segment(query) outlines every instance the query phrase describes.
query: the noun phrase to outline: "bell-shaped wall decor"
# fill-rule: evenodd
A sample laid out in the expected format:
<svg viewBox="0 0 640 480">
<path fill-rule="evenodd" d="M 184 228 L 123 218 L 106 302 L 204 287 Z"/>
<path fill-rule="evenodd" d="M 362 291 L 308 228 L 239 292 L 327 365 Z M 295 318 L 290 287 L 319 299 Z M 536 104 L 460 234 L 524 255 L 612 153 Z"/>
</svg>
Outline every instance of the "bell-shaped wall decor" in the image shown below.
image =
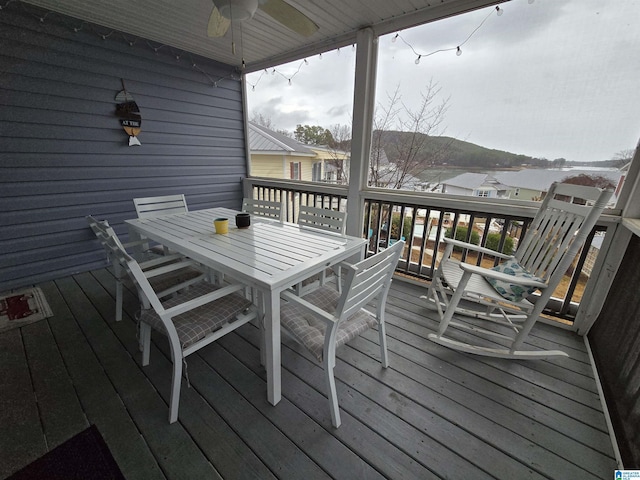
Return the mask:
<svg viewBox="0 0 640 480">
<path fill-rule="evenodd" d="M 141 117 L 139 109 L 133 97 L 126 89 L 125 84 L 123 79 L 121 79 L 123 90 L 118 93 L 115 97 L 116 105 L 116 110 L 115 114 L 120 118 L 120 123 L 124 130 L 129 136 L 129 146 L 141 145 L 141 144 L 137 137 L 141 130 Z"/>
</svg>

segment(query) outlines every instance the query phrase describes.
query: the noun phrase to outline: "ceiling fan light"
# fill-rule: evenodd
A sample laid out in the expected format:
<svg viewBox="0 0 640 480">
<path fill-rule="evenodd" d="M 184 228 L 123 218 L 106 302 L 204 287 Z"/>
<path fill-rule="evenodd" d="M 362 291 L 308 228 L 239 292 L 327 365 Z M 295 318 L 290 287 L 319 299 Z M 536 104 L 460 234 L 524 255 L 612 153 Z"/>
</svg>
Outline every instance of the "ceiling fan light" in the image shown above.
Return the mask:
<svg viewBox="0 0 640 480">
<path fill-rule="evenodd" d="M 218 8 L 220 14 L 225 18 L 236 21 L 242 21 L 251 19 L 255 13 L 258 7 L 259 0 L 229 0 L 227 1 L 223 0 Z"/>
</svg>

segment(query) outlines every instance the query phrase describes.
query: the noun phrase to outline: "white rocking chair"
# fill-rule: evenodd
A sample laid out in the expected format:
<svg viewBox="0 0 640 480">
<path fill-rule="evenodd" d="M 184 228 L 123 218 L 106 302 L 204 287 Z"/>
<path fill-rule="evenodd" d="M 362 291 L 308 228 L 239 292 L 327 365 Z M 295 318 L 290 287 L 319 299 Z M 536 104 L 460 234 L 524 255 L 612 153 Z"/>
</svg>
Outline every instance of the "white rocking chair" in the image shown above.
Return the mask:
<svg viewBox="0 0 640 480">
<path fill-rule="evenodd" d="M 437 310 L 440 320 L 438 333 L 428 335 L 432 341 L 453 349 L 486 356 L 505 358 L 534 359 L 569 355 L 561 350 L 535 350 L 523 349 L 523 344 L 560 281 L 580 250 L 612 194 L 610 190 L 566 184 L 552 184 L 515 255 L 511 257 L 479 246 L 446 238 L 444 254 L 425 298 L 429 307 Z M 492 269 L 461 262 L 451 257 L 454 247 L 471 250 L 503 259 L 502 263 Z M 457 322 L 452 320 L 454 313 L 489 321 L 492 329 L 474 322 Z M 451 334 L 453 325 L 470 335 L 466 337 L 458 330 L 458 338 Z M 474 338 L 473 344 L 463 340 L 469 336 Z M 534 290 L 540 290 L 540 295 L 533 295 Z M 582 204 L 572 202 L 582 199 Z"/>
</svg>

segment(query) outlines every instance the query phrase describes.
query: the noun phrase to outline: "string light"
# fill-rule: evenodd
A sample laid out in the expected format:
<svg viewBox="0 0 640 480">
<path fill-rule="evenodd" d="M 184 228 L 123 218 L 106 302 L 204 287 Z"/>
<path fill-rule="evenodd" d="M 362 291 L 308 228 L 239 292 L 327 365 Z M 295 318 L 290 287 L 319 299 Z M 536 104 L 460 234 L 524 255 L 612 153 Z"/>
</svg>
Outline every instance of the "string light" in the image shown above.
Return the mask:
<svg viewBox="0 0 640 480">
<path fill-rule="evenodd" d="M 481 28 L 491 15 L 495 13 L 500 17 L 503 13 L 505 11 L 498 6 L 496 6 L 467 37 L 466 39 L 455 47 L 438 49 L 429 53 L 420 53 L 397 32 L 391 39 L 391 43 L 395 43 L 398 38 L 406 45 L 409 47 L 416 56 L 415 64 L 418 65 L 423 57 L 428 57 L 437 53 L 455 50 L 457 56 L 462 56 L 462 51 L 461 47 L 468 42 L 473 35 Z M 529 3 L 533 3 L 534 0 L 529 0 Z"/>
<path fill-rule="evenodd" d="M 73 26 L 69 26 L 66 21 L 66 17 L 61 15 L 59 23 L 67 27 L 76 34 L 88 27 L 91 33 L 95 34 L 99 38 L 105 41 L 113 36 L 115 38 L 119 36 L 132 48 L 140 40 L 156 53 L 165 48 L 171 49 L 176 60 L 180 61 L 181 56 L 184 52 L 175 53 L 170 45 L 161 44 L 159 45 L 152 45 L 149 41 L 136 37 L 132 40 L 128 38 L 122 33 L 114 29 L 106 33 L 98 31 L 94 25 L 84 21 L 78 25 Z M 221 81 L 226 80 L 240 81 L 240 77 L 232 73 L 220 76 L 215 79 L 206 72 L 196 63 L 188 52 L 190 59 L 192 68 L 198 71 L 207 78 L 213 87 L 218 87 Z M 36 14 L 29 10 L 25 3 L 14 0 L 8 0 L 2 5 L 0 5 L 0 10 L 6 9 L 10 4 L 15 3 L 19 5 L 28 14 L 36 19 L 39 23 L 44 23 L 51 14 L 57 14 L 53 11 L 46 11 L 46 13 Z M 242 63 L 244 69 L 245 63 L 243 58 Z M 35 7 L 42 11 L 44 9 L 40 7 Z"/>
<path fill-rule="evenodd" d="M 473 35 L 479 30 L 494 12 L 497 16 L 502 16 L 504 10 L 497 5 L 491 11 L 473 31 L 468 36 L 465 40 L 455 47 L 439 49 L 429 53 L 419 53 L 398 32 L 391 39 L 392 43 L 396 43 L 398 38 L 408 46 L 416 56 L 415 64 L 419 65 L 422 58 L 430 56 L 440 52 L 455 50 L 457 56 L 463 55 L 461 47 L 468 42 Z M 215 80 L 194 62 L 191 57 L 191 67 L 203 74 L 211 83 L 213 87 L 218 87 L 219 82 L 225 79 L 236 81 L 240 79 L 232 73 L 225 76 L 220 77 Z M 112 36 L 117 30 L 112 30 L 108 33 L 99 33 L 92 24 L 83 21 L 79 26 L 71 27 L 74 32 L 78 33 L 88 25 L 91 31 L 104 40 Z M 18 3 L 31 15 L 38 19 L 39 23 L 44 23 L 49 15 L 57 12 L 49 11 L 42 15 L 37 15 L 29 12 L 24 3 L 17 0 L 7 0 L 5 4 L 0 6 L 0 10 L 7 8 L 11 3 Z M 301 61 L 296 72 L 290 76 L 286 76 L 274 67 L 271 71 L 272 75 L 278 74 L 287 80 L 288 85 L 291 86 L 293 78 L 298 74 L 302 65 L 310 65 L 306 58 Z M 147 40 L 142 39 L 156 54 L 165 47 L 172 48 L 168 45 L 161 45 L 153 46 Z M 141 38 L 136 38 L 132 40 L 127 39 L 124 34 L 120 34 L 124 40 L 132 48 Z M 266 67 L 258 79 L 254 84 L 250 84 L 253 92 L 265 73 L 266 74 L 270 72 Z M 246 67 L 246 63 L 243 57 L 240 64 L 243 71 Z M 232 41 L 232 52 L 235 56 L 235 42 Z M 181 55 L 175 53 L 175 60 L 180 61 Z M 318 60 L 322 60 L 324 54 L 318 53 Z M 336 54 L 340 56 L 340 46 L 336 50 Z M 356 45 L 352 43 L 352 50 L 356 50 Z M 533 0 L 528 0 L 529 5 L 535 2 Z"/>
</svg>

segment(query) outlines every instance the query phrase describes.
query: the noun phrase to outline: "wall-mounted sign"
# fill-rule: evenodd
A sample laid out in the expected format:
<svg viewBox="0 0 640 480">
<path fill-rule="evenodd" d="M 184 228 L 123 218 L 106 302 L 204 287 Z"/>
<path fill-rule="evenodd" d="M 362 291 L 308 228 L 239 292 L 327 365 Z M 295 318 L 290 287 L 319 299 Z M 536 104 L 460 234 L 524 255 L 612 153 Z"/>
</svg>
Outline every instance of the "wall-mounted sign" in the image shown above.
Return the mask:
<svg viewBox="0 0 640 480">
<path fill-rule="evenodd" d="M 141 117 L 139 109 L 133 97 L 126 89 L 123 78 L 121 79 L 123 90 L 118 93 L 115 97 L 116 105 L 116 114 L 120 119 L 120 123 L 124 130 L 129 136 L 129 146 L 141 145 L 137 137 L 141 130 Z"/>
</svg>

